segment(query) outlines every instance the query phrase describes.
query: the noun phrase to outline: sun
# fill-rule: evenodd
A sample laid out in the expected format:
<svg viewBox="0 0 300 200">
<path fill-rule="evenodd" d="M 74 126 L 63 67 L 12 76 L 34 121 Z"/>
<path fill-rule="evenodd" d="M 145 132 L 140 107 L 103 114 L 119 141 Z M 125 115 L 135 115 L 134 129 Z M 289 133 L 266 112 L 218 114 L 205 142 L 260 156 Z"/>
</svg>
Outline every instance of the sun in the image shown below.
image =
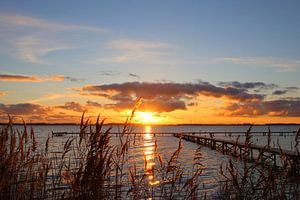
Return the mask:
<svg viewBox="0 0 300 200">
<path fill-rule="evenodd" d="M 146 124 L 152 124 L 157 122 L 157 118 L 155 117 L 155 113 L 149 112 L 137 112 L 136 115 L 136 119 L 139 123 Z"/>
</svg>

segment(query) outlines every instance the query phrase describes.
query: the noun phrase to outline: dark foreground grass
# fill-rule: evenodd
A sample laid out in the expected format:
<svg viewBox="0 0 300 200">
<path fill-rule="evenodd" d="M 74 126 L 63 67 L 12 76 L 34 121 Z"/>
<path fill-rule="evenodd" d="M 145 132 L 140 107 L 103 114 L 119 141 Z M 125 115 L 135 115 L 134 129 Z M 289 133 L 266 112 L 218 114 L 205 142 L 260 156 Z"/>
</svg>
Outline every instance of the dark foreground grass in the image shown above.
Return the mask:
<svg viewBox="0 0 300 200">
<path fill-rule="evenodd" d="M 65 142 L 62 153 L 54 153 L 49 150 L 49 138 L 42 144 L 37 145 L 33 129 L 28 130 L 25 124 L 22 132 L 14 130 L 11 120 L 0 132 L 0 199 L 205 199 L 207 194 L 201 193 L 200 184 L 202 169 L 201 161 L 202 157 L 201 148 L 197 149 L 194 156 L 195 164 L 193 174 L 188 177 L 184 176 L 185 172 L 178 159 L 182 149 L 181 140 L 173 154 L 167 159 L 163 159 L 156 151 L 157 145 L 155 145 L 154 155 L 155 167 L 147 168 L 147 160 L 144 159 L 146 171 L 142 174 L 137 171 L 137 166 L 129 161 L 129 149 L 135 145 L 136 134 L 126 134 L 132 132 L 131 121 L 134 115 L 135 108 L 131 116 L 127 119 L 117 137 L 119 142 L 112 144 L 111 139 L 110 129 L 103 130 L 104 120 L 97 119 L 96 125 L 92 126 L 89 119 L 85 119 L 83 114 L 81 121 L 79 137 L 71 137 Z M 236 166 L 233 161 L 229 160 L 227 165 L 221 168 L 220 172 L 224 179 L 220 184 L 220 189 L 216 198 L 223 199 L 299 199 L 299 186 L 296 175 L 292 175 L 287 163 L 283 163 L 283 168 L 280 173 L 272 168 L 265 170 L 255 163 L 249 164 L 244 161 L 242 169 Z M 246 145 L 251 143 L 250 128 L 246 135 Z M 159 182 L 153 183 L 151 177 L 155 173 L 156 178 Z M 283 155 L 280 161 L 288 162 Z M 295 140 L 298 142 L 299 130 Z"/>
<path fill-rule="evenodd" d="M 300 199 L 300 179 L 299 168 L 300 166 L 299 159 L 292 162 L 283 152 L 279 144 L 278 145 L 281 150 L 280 159 L 276 162 L 281 162 L 281 169 L 267 164 L 272 162 L 271 154 L 264 159 L 265 164 L 262 168 L 260 161 L 264 153 L 270 151 L 271 136 L 271 132 L 269 128 L 267 144 L 253 163 L 243 162 L 242 167 L 238 167 L 231 158 L 225 166 L 225 167 L 221 165 L 220 172 L 224 179 L 224 181 L 219 185 L 221 186 L 219 199 L 296 199 Z M 244 160 L 248 159 L 251 150 L 247 148 L 252 144 L 251 139 L 251 126 L 246 133 L 245 145 L 246 149 L 242 159 Z M 295 148 L 300 158 L 300 156 L 298 148 L 300 132 L 300 128 L 295 136 Z"/>
</svg>

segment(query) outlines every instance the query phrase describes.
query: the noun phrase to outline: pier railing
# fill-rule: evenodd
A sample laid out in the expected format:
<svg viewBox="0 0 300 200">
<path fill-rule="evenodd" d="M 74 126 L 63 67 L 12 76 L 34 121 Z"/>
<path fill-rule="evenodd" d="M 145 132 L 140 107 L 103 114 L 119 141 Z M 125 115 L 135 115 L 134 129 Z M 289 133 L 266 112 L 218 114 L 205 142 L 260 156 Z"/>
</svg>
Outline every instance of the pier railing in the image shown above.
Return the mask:
<svg viewBox="0 0 300 200">
<path fill-rule="evenodd" d="M 288 164 L 291 170 L 295 173 L 300 174 L 300 154 L 297 148 L 296 151 L 282 149 L 280 146 L 276 148 L 265 145 L 260 145 L 249 143 L 229 140 L 221 138 L 215 138 L 211 133 L 209 137 L 193 134 L 179 133 L 175 133 L 174 136 L 197 144 L 206 146 L 212 149 L 221 151 L 222 153 L 238 157 L 245 161 L 255 161 L 260 164 L 265 165 L 276 167 L 280 167 L 279 158 L 283 158 L 287 161 L 286 164 Z"/>
</svg>

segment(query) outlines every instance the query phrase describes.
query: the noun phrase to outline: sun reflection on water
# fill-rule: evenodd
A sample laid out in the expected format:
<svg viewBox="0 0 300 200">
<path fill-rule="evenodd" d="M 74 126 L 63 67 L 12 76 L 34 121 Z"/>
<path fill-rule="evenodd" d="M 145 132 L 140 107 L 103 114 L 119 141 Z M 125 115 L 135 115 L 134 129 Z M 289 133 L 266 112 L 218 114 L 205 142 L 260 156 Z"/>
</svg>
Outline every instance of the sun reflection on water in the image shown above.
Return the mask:
<svg viewBox="0 0 300 200">
<path fill-rule="evenodd" d="M 160 183 L 158 180 L 155 180 L 154 175 L 154 169 L 155 161 L 154 163 L 155 153 L 155 144 L 152 133 L 151 126 L 145 126 L 144 143 L 144 148 L 145 166 L 145 173 L 148 179 L 150 185 L 156 185 Z"/>
</svg>

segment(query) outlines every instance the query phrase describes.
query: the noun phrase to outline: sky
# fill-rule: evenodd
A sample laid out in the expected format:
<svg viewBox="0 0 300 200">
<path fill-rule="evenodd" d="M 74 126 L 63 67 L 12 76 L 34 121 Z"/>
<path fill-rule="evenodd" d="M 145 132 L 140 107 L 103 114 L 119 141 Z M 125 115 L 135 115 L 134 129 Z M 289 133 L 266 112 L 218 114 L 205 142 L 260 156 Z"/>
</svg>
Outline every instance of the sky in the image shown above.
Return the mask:
<svg viewBox="0 0 300 200">
<path fill-rule="evenodd" d="M 137 111 L 134 121 L 140 123 L 171 124 L 189 124 L 282 123 L 300 123 L 300 2 L 296 0 L 280 1 L 273 0 L 241 1 L 201 1 L 155 1 L 78 1 L 2 0 L 0 6 L 0 122 L 6 122 L 9 114 L 16 123 L 24 119 L 28 123 L 38 122 L 56 123 L 79 122 L 82 113 L 92 118 L 100 114 L 109 122 L 123 122 L 134 107 Z"/>
</svg>

